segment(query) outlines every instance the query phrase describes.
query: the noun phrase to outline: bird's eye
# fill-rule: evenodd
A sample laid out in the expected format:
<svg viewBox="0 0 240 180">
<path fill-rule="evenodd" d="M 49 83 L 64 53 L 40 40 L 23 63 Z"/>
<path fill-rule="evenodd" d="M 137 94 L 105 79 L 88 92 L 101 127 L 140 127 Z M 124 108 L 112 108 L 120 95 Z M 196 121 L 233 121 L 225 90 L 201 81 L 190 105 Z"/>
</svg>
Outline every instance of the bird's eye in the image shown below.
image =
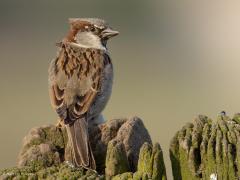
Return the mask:
<svg viewBox="0 0 240 180">
<path fill-rule="evenodd" d="M 91 26 L 90 29 L 90 31 L 95 32 L 96 28 L 95 30 L 95 27 Z"/>
</svg>

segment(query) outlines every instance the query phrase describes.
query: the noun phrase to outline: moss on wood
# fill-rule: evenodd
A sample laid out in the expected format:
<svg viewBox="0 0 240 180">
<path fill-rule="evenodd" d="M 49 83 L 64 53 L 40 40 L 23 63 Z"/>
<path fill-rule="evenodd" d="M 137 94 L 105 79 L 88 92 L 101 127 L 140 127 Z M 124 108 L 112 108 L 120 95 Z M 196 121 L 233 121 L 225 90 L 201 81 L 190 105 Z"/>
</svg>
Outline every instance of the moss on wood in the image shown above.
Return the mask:
<svg viewBox="0 0 240 180">
<path fill-rule="evenodd" d="M 175 180 L 183 180 L 187 179 L 198 180 L 209 180 L 211 176 L 216 176 L 218 180 L 233 179 L 237 179 L 240 173 L 239 158 L 240 147 L 239 143 L 240 127 L 240 115 L 236 114 L 232 120 L 227 115 L 221 114 L 215 122 L 205 116 L 198 116 L 193 123 L 188 124 L 184 126 L 181 130 L 176 133 L 171 142 L 170 149 L 170 157 L 172 165 L 173 176 Z"/>
</svg>

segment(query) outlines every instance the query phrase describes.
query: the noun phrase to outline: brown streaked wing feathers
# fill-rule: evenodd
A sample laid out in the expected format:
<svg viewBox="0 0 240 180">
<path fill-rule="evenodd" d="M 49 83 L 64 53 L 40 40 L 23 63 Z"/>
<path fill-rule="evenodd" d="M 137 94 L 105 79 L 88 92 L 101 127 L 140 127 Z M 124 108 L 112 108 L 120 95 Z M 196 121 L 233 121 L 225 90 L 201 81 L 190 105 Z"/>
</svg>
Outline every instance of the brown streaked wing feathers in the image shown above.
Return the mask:
<svg viewBox="0 0 240 180">
<path fill-rule="evenodd" d="M 54 83 L 50 88 L 49 92 L 50 96 L 51 103 L 54 108 L 55 108 L 57 113 L 61 119 L 65 119 L 67 117 L 67 113 L 66 106 L 64 102 L 64 88 L 62 89 L 57 85 L 59 84 Z M 56 76 L 59 70 L 61 65 L 63 65 L 65 60 L 66 60 L 65 52 L 63 48 L 62 48 L 59 53 L 58 57 L 56 58 L 55 67 L 55 76 Z"/>
<path fill-rule="evenodd" d="M 79 66 L 80 71 L 79 74 L 79 78 L 86 76 L 91 76 L 92 80 L 92 87 L 83 95 L 79 97 L 76 96 L 76 103 L 70 107 L 66 107 L 71 115 L 70 117 L 74 118 L 70 120 L 74 120 L 81 117 L 88 111 L 98 92 L 100 88 L 100 80 L 101 74 L 103 70 L 104 62 L 102 53 L 100 51 L 94 52 L 87 50 L 90 54 L 87 58 L 83 58 L 84 53 L 74 53 L 80 51 L 84 52 L 86 50 L 77 49 L 77 47 L 73 47 L 68 43 L 63 43 L 62 48 L 59 54 L 58 61 L 56 64 L 56 68 L 61 70 L 65 72 L 68 78 L 70 78 L 72 74 L 68 74 L 72 70 L 76 70 L 76 66 Z M 50 96 L 53 104 L 56 109 L 60 109 L 61 107 L 65 106 L 64 101 L 64 89 L 60 89 L 58 85 L 54 84 L 50 90 Z M 86 66 L 86 62 L 88 67 L 88 71 L 81 70 L 81 66 L 82 67 Z M 89 66 L 94 69 L 92 73 L 89 73 Z M 74 60 L 72 62 L 71 59 L 73 56 Z M 95 63 L 98 63 L 97 67 Z M 67 67 L 67 72 L 66 70 Z"/>
<path fill-rule="evenodd" d="M 56 108 L 60 108 L 60 106 L 62 106 L 64 102 L 63 103 L 63 98 L 64 90 L 61 91 L 57 86 L 58 85 L 53 85 L 50 90 L 50 98 L 52 103 L 54 107 L 54 108 L 58 109 Z"/>
<path fill-rule="evenodd" d="M 102 59 L 101 55 L 95 53 L 95 55 L 93 55 L 87 58 L 87 59 L 85 62 L 81 61 L 79 62 L 83 65 L 85 63 L 90 63 L 92 64 L 88 64 L 93 67 L 94 69 L 94 73 L 88 73 L 87 71 L 87 76 L 91 75 L 91 78 L 93 82 L 92 84 L 92 88 L 89 89 L 86 93 L 86 94 L 77 98 L 77 101 L 73 109 L 74 113 L 80 116 L 81 115 L 86 113 L 89 109 L 97 94 L 97 93 L 100 89 L 100 79 L 104 64 L 103 63 L 103 59 L 100 60 L 101 57 Z M 94 68 L 94 59 L 92 58 L 96 58 L 95 61 L 97 59 L 99 64 L 98 66 Z M 79 75 L 80 77 L 86 75 L 86 71 L 81 71 Z M 97 76 L 96 74 L 97 72 Z M 81 68 L 81 65 L 80 66 Z"/>
</svg>

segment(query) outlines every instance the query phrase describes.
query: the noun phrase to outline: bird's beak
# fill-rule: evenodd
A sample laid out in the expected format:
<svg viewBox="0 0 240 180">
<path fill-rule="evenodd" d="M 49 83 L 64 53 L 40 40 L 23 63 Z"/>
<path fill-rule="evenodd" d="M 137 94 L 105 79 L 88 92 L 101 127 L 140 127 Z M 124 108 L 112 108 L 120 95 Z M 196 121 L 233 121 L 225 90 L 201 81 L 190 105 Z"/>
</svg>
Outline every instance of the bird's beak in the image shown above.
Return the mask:
<svg viewBox="0 0 240 180">
<path fill-rule="evenodd" d="M 118 35 L 120 33 L 117 31 L 115 31 L 110 28 L 108 28 L 102 31 L 102 38 L 107 39 L 111 38 Z"/>
</svg>

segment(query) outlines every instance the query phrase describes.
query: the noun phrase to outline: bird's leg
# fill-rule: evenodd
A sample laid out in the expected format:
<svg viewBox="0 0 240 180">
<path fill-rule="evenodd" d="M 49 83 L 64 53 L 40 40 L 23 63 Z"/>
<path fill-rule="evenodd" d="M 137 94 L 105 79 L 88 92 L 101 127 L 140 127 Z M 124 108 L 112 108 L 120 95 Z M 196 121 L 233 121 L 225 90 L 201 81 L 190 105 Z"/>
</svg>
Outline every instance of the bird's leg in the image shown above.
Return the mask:
<svg viewBox="0 0 240 180">
<path fill-rule="evenodd" d="M 62 119 L 60 119 L 56 120 L 58 121 L 56 125 L 57 128 L 61 128 L 64 127 L 64 123 Z"/>
</svg>

